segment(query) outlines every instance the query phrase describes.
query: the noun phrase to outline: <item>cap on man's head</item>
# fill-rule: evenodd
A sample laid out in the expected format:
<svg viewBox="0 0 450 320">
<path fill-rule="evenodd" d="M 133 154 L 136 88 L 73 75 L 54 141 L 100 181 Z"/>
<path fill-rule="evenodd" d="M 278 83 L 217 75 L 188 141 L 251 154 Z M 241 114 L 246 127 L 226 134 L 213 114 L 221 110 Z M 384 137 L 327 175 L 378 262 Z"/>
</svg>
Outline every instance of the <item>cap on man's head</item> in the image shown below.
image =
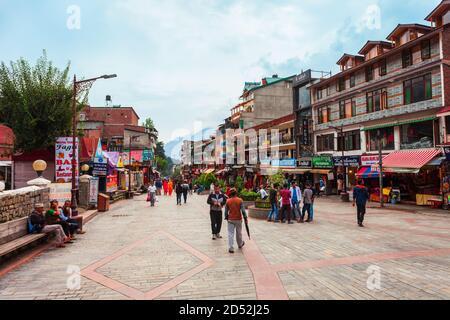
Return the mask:
<svg viewBox="0 0 450 320">
<path fill-rule="evenodd" d="M 44 204 L 42 203 L 36 203 L 35 206 L 35 208 L 44 208 Z"/>
</svg>

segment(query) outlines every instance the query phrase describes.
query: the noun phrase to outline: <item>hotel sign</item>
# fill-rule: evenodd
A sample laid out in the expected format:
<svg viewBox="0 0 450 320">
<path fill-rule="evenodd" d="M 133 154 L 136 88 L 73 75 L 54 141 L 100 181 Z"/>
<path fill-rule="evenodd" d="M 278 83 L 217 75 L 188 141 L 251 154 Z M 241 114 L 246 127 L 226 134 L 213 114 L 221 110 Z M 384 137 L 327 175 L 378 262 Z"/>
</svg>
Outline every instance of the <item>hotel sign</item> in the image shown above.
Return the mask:
<svg viewBox="0 0 450 320">
<path fill-rule="evenodd" d="M 333 157 L 333 160 L 334 166 L 356 167 L 359 167 L 360 160 L 360 156 L 346 156 L 342 157 Z"/>
<path fill-rule="evenodd" d="M 310 82 L 312 77 L 311 70 L 308 70 L 294 77 L 293 82 L 293 86 L 296 86 L 305 83 Z"/>
</svg>

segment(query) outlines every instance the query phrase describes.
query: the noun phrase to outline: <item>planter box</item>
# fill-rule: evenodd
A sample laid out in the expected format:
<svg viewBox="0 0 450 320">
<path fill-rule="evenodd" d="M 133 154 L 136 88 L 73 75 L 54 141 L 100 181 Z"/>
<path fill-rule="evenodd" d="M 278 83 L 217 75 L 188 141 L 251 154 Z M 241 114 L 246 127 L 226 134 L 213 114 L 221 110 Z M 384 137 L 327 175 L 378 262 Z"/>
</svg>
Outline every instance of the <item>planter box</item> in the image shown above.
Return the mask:
<svg viewBox="0 0 450 320">
<path fill-rule="evenodd" d="M 245 208 L 248 209 L 250 206 L 254 206 L 255 205 L 255 201 L 244 201 L 243 203 Z"/>
<path fill-rule="evenodd" d="M 266 220 L 270 211 L 270 209 L 267 209 L 257 208 L 254 206 L 250 206 L 248 209 L 248 213 L 251 218 L 257 219 Z"/>
</svg>

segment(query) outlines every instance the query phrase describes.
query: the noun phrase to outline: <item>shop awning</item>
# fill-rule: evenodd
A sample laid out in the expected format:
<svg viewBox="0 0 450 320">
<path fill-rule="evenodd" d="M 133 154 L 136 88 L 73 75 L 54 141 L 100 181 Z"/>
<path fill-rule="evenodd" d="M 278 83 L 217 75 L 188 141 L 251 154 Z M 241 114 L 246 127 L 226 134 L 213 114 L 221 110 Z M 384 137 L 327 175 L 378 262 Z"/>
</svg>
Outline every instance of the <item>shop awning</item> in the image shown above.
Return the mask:
<svg viewBox="0 0 450 320">
<path fill-rule="evenodd" d="M 203 173 L 208 174 L 212 173 L 216 170 L 214 169 L 208 169 Z"/>
<path fill-rule="evenodd" d="M 220 175 L 228 170 L 223 169 L 221 170 L 220 170 L 215 173 L 216 175 Z"/>
<path fill-rule="evenodd" d="M 417 149 L 419 150 L 407 151 L 400 151 L 394 152 L 390 154 L 383 159 L 383 166 L 386 168 L 414 169 L 420 169 L 435 158 L 441 154 L 441 149 Z"/>
<path fill-rule="evenodd" d="M 371 166 L 366 166 L 366 167 L 359 168 L 361 169 L 357 172 L 356 176 L 359 178 L 378 178 L 379 176 L 379 172 L 374 170 L 373 171 Z"/>
<path fill-rule="evenodd" d="M 309 172 L 313 169 L 282 169 L 283 174 L 284 173 L 293 174 L 304 174 Z"/>
<path fill-rule="evenodd" d="M 436 158 L 431 161 L 430 162 L 425 165 L 427 166 L 440 166 L 445 160 L 446 162 L 446 157 L 438 157 L 440 158 Z"/>
</svg>

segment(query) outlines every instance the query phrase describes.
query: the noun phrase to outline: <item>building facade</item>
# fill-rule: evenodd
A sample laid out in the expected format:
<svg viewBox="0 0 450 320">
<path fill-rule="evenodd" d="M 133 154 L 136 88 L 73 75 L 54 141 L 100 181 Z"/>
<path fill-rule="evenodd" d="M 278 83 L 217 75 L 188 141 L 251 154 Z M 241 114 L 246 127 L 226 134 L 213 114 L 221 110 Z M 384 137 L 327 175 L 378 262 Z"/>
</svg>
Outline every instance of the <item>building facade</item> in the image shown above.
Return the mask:
<svg viewBox="0 0 450 320">
<path fill-rule="evenodd" d="M 383 157 L 396 152 L 405 157 L 406 162 L 422 155 L 414 150 L 435 149 L 442 144 L 448 142 L 446 125 L 448 115 L 443 108 L 450 104 L 449 72 L 450 46 L 449 1 L 444 1 L 426 19 L 432 22 L 432 26 L 416 24 L 399 24 L 387 38 L 388 41 L 368 41 L 357 55 L 345 54 L 338 62 L 342 71 L 311 86 L 314 127 L 314 150 L 317 155 L 334 157 L 333 161 L 339 168 L 337 173 L 345 176 L 349 185 L 354 184 L 358 174 L 358 168 L 365 164 L 369 166 L 375 163 L 365 162 L 362 157 L 376 157 L 381 144 Z M 407 169 L 408 163 L 402 168 L 392 167 L 385 170 L 397 172 Z M 411 175 L 404 183 L 413 183 Z M 341 166 L 353 162 L 354 166 Z M 429 183 L 428 179 L 422 179 L 424 184 Z"/>
</svg>

